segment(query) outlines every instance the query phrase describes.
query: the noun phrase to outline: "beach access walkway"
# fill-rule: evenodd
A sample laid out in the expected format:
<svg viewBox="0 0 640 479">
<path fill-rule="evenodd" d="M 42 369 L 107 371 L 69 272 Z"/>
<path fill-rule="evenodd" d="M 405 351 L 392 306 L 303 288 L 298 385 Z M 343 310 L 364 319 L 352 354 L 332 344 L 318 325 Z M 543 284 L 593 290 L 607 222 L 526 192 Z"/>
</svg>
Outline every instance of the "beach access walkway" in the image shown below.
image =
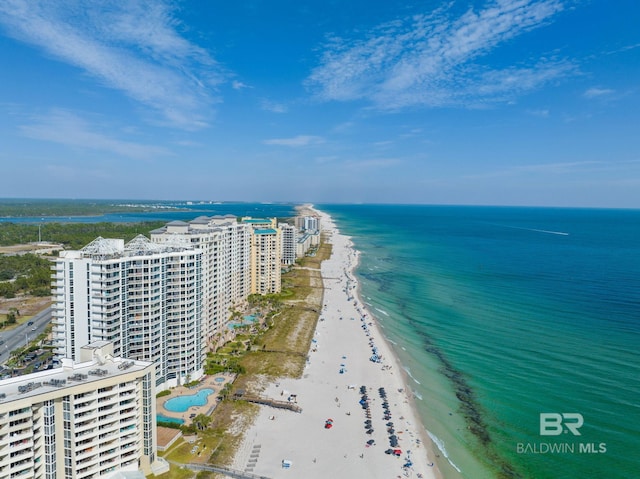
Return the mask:
<svg viewBox="0 0 640 479">
<path fill-rule="evenodd" d="M 296 404 L 288 401 L 281 401 L 275 400 L 260 396 L 248 396 L 244 395 L 241 397 L 237 397 L 236 400 L 242 400 L 253 403 L 258 404 L 270 406 L 275 408 L 284 409 L 290 410 L 298 413 L 302 412 L 302 408 Z"/>
<path fill-rule="evenodd" d="M 271 479 L 268 477 L 263 475 L 259 475 L 248 472 L 239 471 L 234 469 L 218 466 L 207 464 L 199 464 L 192 463 L 188 464 L 185 464 L 184 467 L 196 471 L 204 471 L 221 473 L 228 477 L 236 479 Z"/>
</svg>

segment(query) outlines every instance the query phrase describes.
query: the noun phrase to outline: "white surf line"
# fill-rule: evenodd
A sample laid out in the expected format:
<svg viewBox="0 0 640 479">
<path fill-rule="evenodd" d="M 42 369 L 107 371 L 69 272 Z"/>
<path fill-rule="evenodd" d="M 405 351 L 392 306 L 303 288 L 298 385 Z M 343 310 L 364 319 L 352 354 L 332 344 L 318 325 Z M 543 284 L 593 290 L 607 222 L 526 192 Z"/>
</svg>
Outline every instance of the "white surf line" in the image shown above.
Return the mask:
<svg viewBox="0 0 640 479">
<path fill-rule="evenodd" d="M 508 225 L 494 224 L 495 226 L 499 226 L 508 228 L 524 230 L 528 231 L 539 232 L 549 234 L 559 235 L 563 236 L 567 236 L 571 235 L 567 232 L 564 232 L 548 230 L 538 229 L 532 228 L 520 227 Z"/>
<path fill-rule="evenodd" d="M 566 232 L 553 231 L 538 229 L 527 228 L 523 228 L 523 229 L 527 229 L 531 231 L 546 233 L 551 234 L 567 236 L 570 234 Z"/>
</svg>

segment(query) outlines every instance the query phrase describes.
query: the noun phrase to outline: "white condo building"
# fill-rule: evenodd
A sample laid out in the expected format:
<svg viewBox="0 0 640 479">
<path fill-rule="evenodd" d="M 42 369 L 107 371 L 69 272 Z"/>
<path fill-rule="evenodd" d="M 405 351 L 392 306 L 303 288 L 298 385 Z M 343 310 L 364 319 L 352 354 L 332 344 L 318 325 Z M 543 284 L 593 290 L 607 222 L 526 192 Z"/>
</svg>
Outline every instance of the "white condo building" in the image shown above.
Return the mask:
<svg viewBox="0 0 640 479">
<path fill-rule="evenodd" d="M 305 231 L 320 231 L 320 216 L 297 216 L 295 219 L 295 224 L 300 230 Z"/>
<path fill-rule="evenodd" d="M 202 377 L 204 371 L 205 345 L 202 339 L 202 251 L 183 245 L 155 244 L 141 234 L 125 245 L 124 240 L 98 238 L 80 250 L 61 252 L 53 267 L 53 301 L 52 308 L 53 342 L 58 357 L 78 360 L 82 345 L 97 341 L 113 342 L 114 355 L 129 359 L 149 361 L 155 364 L 156 387 L 163 389 Z"/>
<path fill-rule="evenodd" d="M 154 363 L 112 357 L 113 345 L 108 343 L 96 343 L 81 348 L 79 362 L 68 359 L 62 360 L 62 367 L 8 379 L 0 380 L 0 479 L 20 478 L 49 479 L 80 479 L 117 477 L 124 472 L 142 471 L 145 475 L 164 472 L 169 469 L 157 457 L 157 443 L 155 421 Z"/>
<path fill-rule="evenodd" d="M 283 265 L 295 265 L 297 245 L 297 238 L 298 236 L 296 227 L 285 223 L 280 223 L 278 226 L 281 232 L 281 261 Z"/>
<path fill-rule="evenodd" d="M 202 263 L 203 303 L 203 332 L 205 339 L 209 340 L 226 326 L 231 315 L 230 311 L 242 305 L 251 291 L 250 263 L 251 231 L 250 226 L 238 222 L 236 217 L 231 215 L 209 217 L 203 216 L 189 222 L 173 221 L 150 233 L 151 239 L 154 243 L 174 243 L 178 241 L 203 251 Z"/>
</svg>

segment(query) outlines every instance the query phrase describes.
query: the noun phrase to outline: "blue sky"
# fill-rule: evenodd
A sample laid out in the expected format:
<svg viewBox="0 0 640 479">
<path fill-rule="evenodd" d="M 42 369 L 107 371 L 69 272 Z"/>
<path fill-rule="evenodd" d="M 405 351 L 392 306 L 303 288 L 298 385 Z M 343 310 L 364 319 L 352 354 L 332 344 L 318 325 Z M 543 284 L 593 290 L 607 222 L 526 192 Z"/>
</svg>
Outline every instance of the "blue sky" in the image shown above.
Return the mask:
<svg viewBox="0 0 640 479">
<path fill-rule="evenodd" d="M 640 4 L 635 0 L 362 1 L 358 0 L 199 2 L 97 0 L 93 1 L 3 0 L 0 6 L 0 197 L 31 197 L 400 203 L 640 207 Z"/>
</svg>

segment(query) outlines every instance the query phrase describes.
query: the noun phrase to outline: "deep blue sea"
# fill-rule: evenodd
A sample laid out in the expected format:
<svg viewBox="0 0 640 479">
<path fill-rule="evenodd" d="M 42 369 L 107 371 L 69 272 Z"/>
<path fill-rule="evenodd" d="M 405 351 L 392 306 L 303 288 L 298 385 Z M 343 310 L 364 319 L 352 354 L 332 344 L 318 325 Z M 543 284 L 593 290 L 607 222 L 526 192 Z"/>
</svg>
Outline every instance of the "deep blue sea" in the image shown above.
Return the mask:
<svg viewBox="0 0 640 479">
<path fill-rule="evenodd" d="M 418 409 L 430 434 L 440 448 L 439 463 L 445 477 L 486 478 L 640 478 L 640 210 L 436 206 L 317 205 L 332 216 L 342 232 L 351 236 L 362 256 L 357 272 L 364 297 L 412 378 Z"/>
</svg>

